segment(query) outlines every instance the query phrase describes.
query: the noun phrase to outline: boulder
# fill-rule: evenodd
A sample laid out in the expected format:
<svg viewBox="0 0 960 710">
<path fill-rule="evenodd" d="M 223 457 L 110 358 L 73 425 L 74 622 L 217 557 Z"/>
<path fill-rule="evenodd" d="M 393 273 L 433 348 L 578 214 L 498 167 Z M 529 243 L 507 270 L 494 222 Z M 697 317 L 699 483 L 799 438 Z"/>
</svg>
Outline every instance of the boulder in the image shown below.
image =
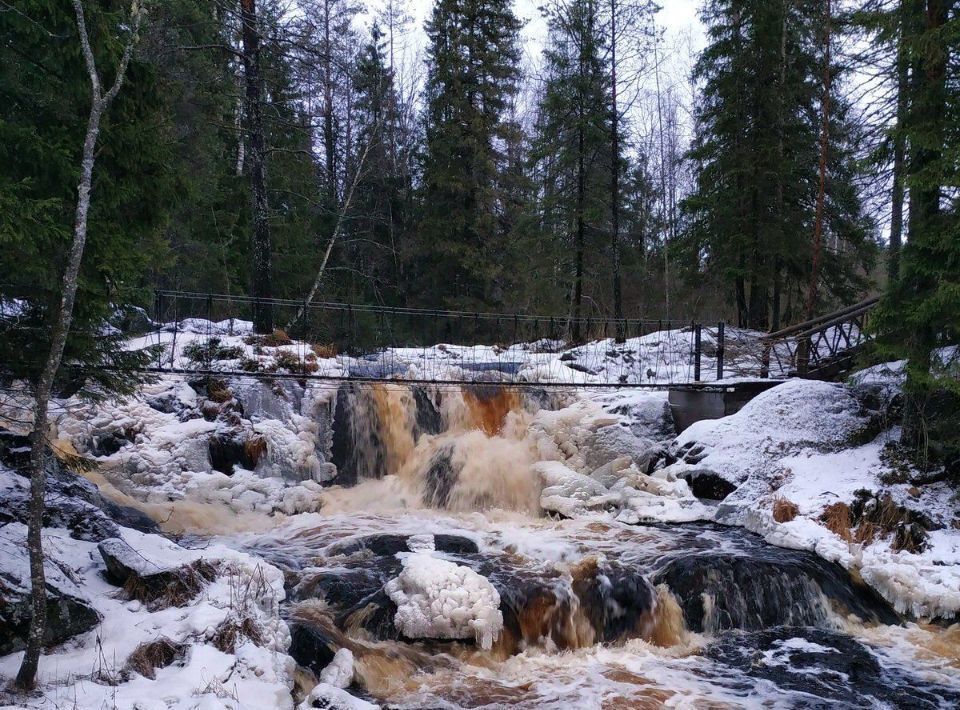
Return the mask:
<svg viewBox="0 0 960 710">
<path fill-rule="evenodd" d="M 129 597 L 143 602 L 153 608 L 163 608 L 167 606 L 178 606 L 193 599 L 217 573 L 212 565 L 201 559 L 186 563 L 161 560 L 136 550 L 121 538 L 110 538 L 99 543 L 98 548 L 106 566 L 105 575 L 110 584 L 123 587 Z M 190 551 L 184 550 L 184 556 L 190 556 Z"/>
<path fill-rule="evenodd" d="M 770 548 L 748 555 L 714 552 L 689 554 L 669 561 L 652 577 L 653 584 L 666 583 L 678 599 L 689 629 L 696 632 L 714 632 L 729 629 L 756 630 L 785 625 L 831 628 L 834 622 L 832 612 L 836 607 L 867 622 L 898 624 L 900 619 L 887 602 L 862 582 L 855 580 L 840 566 L 805 551 Z"/>
<path fill-rule="evenodd" d="M 930 709 L 960 706 L 960 692 L 955 685 L 942 685 L 936 678 L 916 673 L 897 663 L 883 662 L 876 652 L 848 635 L 829 630 L 813 628 L 782 627 L 749 633 L 731 633 L 722 635 L 703 650 L 704 656 L 729 668 L 731 677 L 743 674 L 777 689 L 784 705 L 817 708 L 833 708 L 880 707 Z"/>
<path fill-rule="evenodd" d="M 47 462 L 47 474 L 44 519 L 44 527 L 67 528 L 73 538 L 91 542 L 96 542 L 119 535 L 118 524 L 145 532 L 157 532 L 157 525 L 147 516 L 138 510 L 117 504 L 103 497 L 95 485 L 86 479 L 64 468 L 56 458 L 50 457 Z M 0 523 L 20 522 L 27 525 L 30 509 L 30 484 L 25 469 L 11 470 L 0 464 Z M 9 455 L 5 455 L 6 461 L 15 460 Z"/>
<path fill-rule="evenodd" d="M 625 421 L 617 424 L 601 427 L 592 433 L 581 448 L 584 453 L 585 463 L 589 469 L 594 469 L 600 467 L 622 456 L 629 456 L 633 463 L 641 470 L 646 470 L 655 450 L 655 445 L 652 440 L 637 435 Z"/>
<path fill-rule="evenodd" d="M 723 500 L 736 489 L 736 485 L 727 480 L 713 470 L 703 466 L 681 463 L 677 463 L 661 470 L 661 472 L 670 472 L 678 478 L 687 482 L 693 495 L 700 499 L 715 500 Z"/>
<path fill-rule="evenodd" d="M 26 545 L 26 527 L 16 522 L 3 527 L 0 537 L 0 656 L 25 649 L 30 620 L 32 616 L 31 607 L 28 551 Z M 47 624 L 44 641 L 47 646 L 61 643 L 72 637 L 90 630 L 100 623 L 100 615 L 84 597 L 81 591 L 53 562 L 48 561 L 45 565 L 47 600 Z"/>
</svg>

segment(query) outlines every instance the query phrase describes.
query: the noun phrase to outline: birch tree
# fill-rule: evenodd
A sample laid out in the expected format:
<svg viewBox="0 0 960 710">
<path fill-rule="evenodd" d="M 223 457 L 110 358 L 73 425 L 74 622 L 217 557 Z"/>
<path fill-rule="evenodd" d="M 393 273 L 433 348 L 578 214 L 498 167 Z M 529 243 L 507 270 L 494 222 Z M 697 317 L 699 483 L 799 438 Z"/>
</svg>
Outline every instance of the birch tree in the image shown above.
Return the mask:
<svg viewBox="0 0 960 710">
<path fill-rule="evenodd" d="M 32 415 L 30 468 L 31 476 L 30 515 L 28 529 L 28 546 L 30 562 L 32 614 L 26 651 L 15 682 L 17 689 L 28 690 L 34 687 L 46 626 L 46 585 L 42 544 L 42 530 L 45 494 L 45 464 L 47 444 L 47 417 L 53 382 L 60 367 L 73 316 L 80 269 L 87 236 L 87 227 L 97 142 L 103 117 L 121 89 L 134 47 L 139 39 L 139 30 L 144 10 L 137 0 L 131 4 L 131 25 L 124 29 L 128 36 L 112 85 L 105 91 L 95 60 L 81 0 L 73 0 L 80 43 L 91 86 L 91 102 L 83 146 L 72 243 L 62 282 L 60 301 L 53 317 L 50 349 L 40 377 L 34 388 L 35 401 Z"/>
</svg>

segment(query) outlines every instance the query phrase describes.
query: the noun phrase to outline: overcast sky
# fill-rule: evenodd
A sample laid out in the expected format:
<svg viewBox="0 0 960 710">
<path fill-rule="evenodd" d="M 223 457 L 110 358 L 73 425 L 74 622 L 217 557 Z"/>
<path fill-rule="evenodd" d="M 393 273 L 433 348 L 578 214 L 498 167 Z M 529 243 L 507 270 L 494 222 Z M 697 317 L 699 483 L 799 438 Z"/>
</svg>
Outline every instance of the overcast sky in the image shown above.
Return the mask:
<svg viewBox="0 0 960 710">
<path fill-rule="evenodd" d="M 668 45 L 673 37 L 689 37 L 695 49 L 701 49 L 704 39 L 703 27 L 699 20 L 698 13 L 699 0 L 660 0 L 662 8 L 656 17 L 657 23 L 666 30 Z M 546 32 L 545 24 L 538 9 L 544 0 L 514 0 L 515 13 L 526 23 L 523 33 L 523 50 L 527 58 L 535 60 L 539 58 Z M 410 11 L 414 18 L 408 40 L 413 47 L 422 47 L 424 43 L 423 26 L 433 7 L 434 0 L 410 0 Z"/>
</svg>

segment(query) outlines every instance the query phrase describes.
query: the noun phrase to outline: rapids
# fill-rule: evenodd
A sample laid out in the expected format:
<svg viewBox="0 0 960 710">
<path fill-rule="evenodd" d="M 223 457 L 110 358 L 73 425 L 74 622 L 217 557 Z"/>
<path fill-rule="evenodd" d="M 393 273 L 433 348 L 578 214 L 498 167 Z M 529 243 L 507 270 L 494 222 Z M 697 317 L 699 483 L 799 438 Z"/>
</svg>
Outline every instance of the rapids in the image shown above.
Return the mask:
<svg viewBox="0 0 960 710">
<path fill-rule="evenodd" d="M 334 397 L 330 457 L 338 471 L 323 492 L 319 512 L 296 514 L 268 527 L 216 536 L 220 541 L 262 557 L 283 571 L 287 595 L 284 613 L 292 633 L 291 653 L 303 669 L 300 692 L 307 694 L 340 648 L 353 656 L 352 694 L 391 707 L 653 708 L 658 707 L 954 707 L 960 704 L 960 660 L 955 627 L 920 626 L 900 617 L 879 595 L 839 566 L 808 552 L 773 547 L 748 531 L 705 523 L 629 525 L 601 513 L 567 518 L 541 511 L 538 462 L 556 460 L 601 464 L 620 454 L 637 458 L 638 451 L 570 449 L 571 429 L 553 413 L 572 399 L 479 386 L 431 391 L 416 387 L 342 387 Z M 421 605 L 450 615 L 442 629 L 412 632 L 398 617 L 398 577 L 423 555 L 444 561 L 439 569 L 462 570 L 458 579 L 486 579 L 500 608 L 481 612 L 484 644 L 468 630 L 480 623 L 469 611 L 449 606 L 468 592 L 455 589 L 405 591 Z M 187 544 L 203 544 L 210 536 L 194 536 Z"/>
</svg>

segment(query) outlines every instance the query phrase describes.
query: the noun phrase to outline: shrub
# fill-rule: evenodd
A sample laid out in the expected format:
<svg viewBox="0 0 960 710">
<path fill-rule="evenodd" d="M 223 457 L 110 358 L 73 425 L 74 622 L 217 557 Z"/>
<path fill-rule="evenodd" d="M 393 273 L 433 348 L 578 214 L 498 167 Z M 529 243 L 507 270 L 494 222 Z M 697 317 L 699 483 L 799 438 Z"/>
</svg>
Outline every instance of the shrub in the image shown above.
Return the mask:
<svg viewBox="0 0 960 710">
<path fill-rule="evenodd" d="M 224 346 L 219 338 L 214 337 L 204 341 L 194 341 L 183 347 L 183 353 L 189 360 L 202 366 L 209 367 L 216 361 L 240 359 L 244 353 L 243 349 L 238 346 Z"/>
</svg>

